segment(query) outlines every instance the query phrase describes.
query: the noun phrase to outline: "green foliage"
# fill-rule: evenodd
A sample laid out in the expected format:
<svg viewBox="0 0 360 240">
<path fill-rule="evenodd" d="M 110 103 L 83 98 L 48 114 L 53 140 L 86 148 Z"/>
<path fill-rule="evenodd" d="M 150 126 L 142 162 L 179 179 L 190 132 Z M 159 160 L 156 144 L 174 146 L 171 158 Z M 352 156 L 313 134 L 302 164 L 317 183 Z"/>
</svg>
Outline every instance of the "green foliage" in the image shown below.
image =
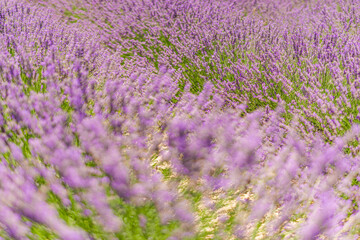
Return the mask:
<svg viewBox="0 0 360 240">
<path fill-rule="evenodd" d="M 121 231 L 115 235 L 118 237 L 116 238 L 125 240 L 128 239 L 137 239 L 141 240 L 152 239 L 156 240 L 167 239 L 171 234 L 180 224 L 176 221 L 172 221 L 166 224 L 162 224 L 159 216 L 155 206 L 153 203 L 147 203 L 141 206 L 136 206 L 127 203 L 122 199 L 118 197 L 113 197 L 110 202 L 110 206 L 114 209 L 115 214 L 123 220 L 124 224 Z M 146 221 L 145 225 L 142 227 L 139 217 L 143 216 Z M 108 190 L 108 194 L 113 196 L 112 192 Z"/>
<path fill-rule="evenodd" d="M 46 83 L 44 82 L 44 78 L 42 77 L 42 73 L 43 67 L 41 66 L 40 65 L 36 71 L 37 75 L 36 74 L 37 78 L 27 77 L 26 74 L 25 70 L 21 67 L 20 66 L 21 71 L 20 75 L 22 80 L 24 84 L 23 88 L 23 92 L 28 96 L 30 96 L 31 91 L 33 91 L 37 93 L 46 93 Z"/>
<path fill-rule="evenodd" d="M 33 222 L 30 229 L 32 233 L 27 236 L 30 240 L 52 240 L 59 239 L 59 237 L 53 232 L 49 229 L 43 225 Z"/>
<path fill-rule="evenodd" d="M 71 203 L 70 206 L 64 206 L 60 198 L 55 194 L 51 190 L 48 194 L 48 203 L 49 203 L 56 207 L 58 213 L 60 218 L 64 220 L 69 226 L 78 227 L 82 229 L 88 233 L 88 234 L 96 239 L 108 239 L 112 235 L 106 232 L 105 232 L 101 226 L 93 220 L 92 216 L 86 216 L 81 208 L 80 209 L 79 203 L 74 200 L 74 191 L 68 189 L 68 196 Z M 82 203 L 87 207 L 88 207 L 86 203 Z"/>
</svg>

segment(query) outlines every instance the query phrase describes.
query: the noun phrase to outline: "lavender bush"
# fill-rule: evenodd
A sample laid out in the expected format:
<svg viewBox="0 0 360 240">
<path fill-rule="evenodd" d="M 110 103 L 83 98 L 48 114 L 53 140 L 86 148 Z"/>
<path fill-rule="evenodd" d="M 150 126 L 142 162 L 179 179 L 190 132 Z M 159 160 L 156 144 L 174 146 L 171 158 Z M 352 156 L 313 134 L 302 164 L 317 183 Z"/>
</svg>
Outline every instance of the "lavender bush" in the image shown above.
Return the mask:
<svg viewBox="0 0 360 240">
<path fill-rule="evenodd" d="M 97 239 L 358 239 L 360 232 L 359 197 L 360 177 L 359 140 L 360 136 L 359 89 L 359 3 L 355 1 L 310 1 L 160 0 L 80 0 L 74 1 L 62 0 L 0 1 L 0 129 L 0 238 L 5 239 L 59 239 L 72 240 Z"/>
</svg>

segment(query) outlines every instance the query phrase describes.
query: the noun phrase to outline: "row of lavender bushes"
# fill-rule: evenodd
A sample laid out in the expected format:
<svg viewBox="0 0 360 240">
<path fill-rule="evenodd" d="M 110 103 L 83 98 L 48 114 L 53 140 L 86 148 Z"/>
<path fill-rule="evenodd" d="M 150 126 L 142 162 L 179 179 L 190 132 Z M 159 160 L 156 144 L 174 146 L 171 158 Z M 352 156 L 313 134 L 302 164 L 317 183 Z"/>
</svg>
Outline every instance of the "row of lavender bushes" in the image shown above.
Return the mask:
<svg viewBox="0 0 360 240">
<path fill-rule="evenodd" d="M 359 232 L 359 160 L 358 156 L 360 129 L 356 124 L 360 121 L 359 114 L 358 44 L 359 4 L 355 1 L 301 1 L 135 0 L 108 0 L 46 1 L 0 0 L 0 108 L 0 153 L 0 236 L 5 239 L 262 239 L 316 239 L 322 237 L 333 239 L 357 239 Z"/>
</svg>

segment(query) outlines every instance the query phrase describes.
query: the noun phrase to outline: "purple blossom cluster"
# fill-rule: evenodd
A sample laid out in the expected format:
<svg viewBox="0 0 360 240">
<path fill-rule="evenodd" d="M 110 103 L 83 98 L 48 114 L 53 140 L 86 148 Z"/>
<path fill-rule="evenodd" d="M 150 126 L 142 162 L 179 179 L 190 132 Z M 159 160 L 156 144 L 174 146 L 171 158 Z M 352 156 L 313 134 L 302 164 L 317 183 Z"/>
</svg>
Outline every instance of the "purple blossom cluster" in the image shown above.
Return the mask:
<svg viewBox="0 0 360 240">
<path fill-rule="evenodd" d="M 360 131 L 359 105 L 358 14 L 360 4 L 355 1 L 259 1 L 121 0 L 34 1 L 12 0 L 0 2 L 0 160 L 0 237 L 7 239 L 37 239 L 41 238 L 73 240 L 92 239 L 152 239 L 145 233 L 151 219 L 142 213 L 132 216 L 142 229 L 140 234 L 134 230 L 124 238 L 130 216 L 122 213 L 127 205 L 139 209 L 150 204 L 156 209 L 154 215 L 160 219 L 160 229 L 176 225 L 168 234 L 159 229 L 158 239 L 258 239 L 262 238 L 309 239 L 355 239 L 359 237 L 360 160 L 358 156 Z M 78 219 L 85 219 L 91 223 L 89 228 Z"/>
</svg>

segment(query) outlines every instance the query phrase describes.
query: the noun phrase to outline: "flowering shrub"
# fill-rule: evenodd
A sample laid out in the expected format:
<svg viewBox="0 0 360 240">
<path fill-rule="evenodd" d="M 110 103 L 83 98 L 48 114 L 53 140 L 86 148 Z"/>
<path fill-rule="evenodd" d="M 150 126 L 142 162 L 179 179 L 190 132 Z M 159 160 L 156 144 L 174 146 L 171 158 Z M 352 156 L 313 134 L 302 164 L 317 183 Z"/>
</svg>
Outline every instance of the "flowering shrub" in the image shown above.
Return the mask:
<svg viewBox="0 0 360 240">
<path fill-rule="evenodd" d="M 76 0 L 0 1 L 0 228 L 0 238 L 7 239 L 260 239 L 274 238 L 299 239 L 353 239 L 359 237 L 360 218 L 358 209 L 360 180 L 359 149 L 359 79 L 358 42 L 359 4 L 353 1 L 252 1 L 126 0 L 118 1 Z"/>
</svg>

